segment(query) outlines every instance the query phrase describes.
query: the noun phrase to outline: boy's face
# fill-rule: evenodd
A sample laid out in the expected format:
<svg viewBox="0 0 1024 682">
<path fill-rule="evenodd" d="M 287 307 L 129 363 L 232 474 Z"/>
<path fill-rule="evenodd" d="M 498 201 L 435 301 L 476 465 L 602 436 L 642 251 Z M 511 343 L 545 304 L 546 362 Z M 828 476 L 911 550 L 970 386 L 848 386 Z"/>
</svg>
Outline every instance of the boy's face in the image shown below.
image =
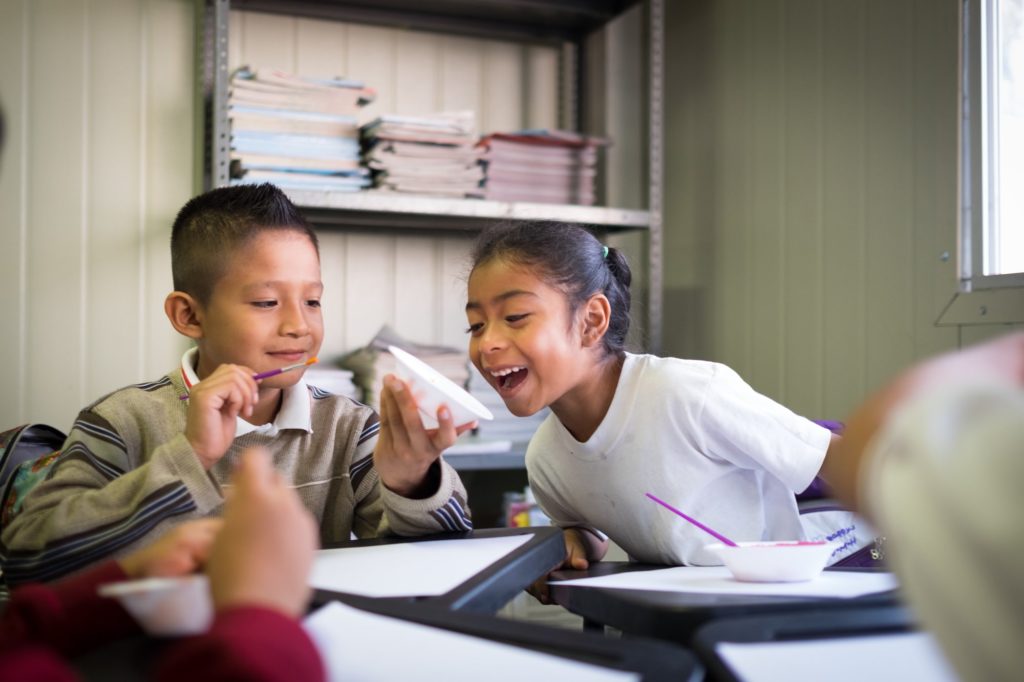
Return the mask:
<svg viewBox="0 0 1024 682">
<path fill-rule="evenodd" d="M 257 373 L 301 362 L 318 354 L 323 336 L 323 326 L 320 302 L 323 290 L 317 252 L 307 236 L 294 230 L 264 231 L 245 247 L 230 256 L 225 273 L 215 284 L 209 301 L 197 311 L 203 334 L 197 341 L 199 348 L 198 376 L 202 380 L 223 363 L 241 364 Z M 303 373 L 295 370 L 263 380 L 260 385 L 267 388 L 281 388 L 294 385 Z"/>
</svg>

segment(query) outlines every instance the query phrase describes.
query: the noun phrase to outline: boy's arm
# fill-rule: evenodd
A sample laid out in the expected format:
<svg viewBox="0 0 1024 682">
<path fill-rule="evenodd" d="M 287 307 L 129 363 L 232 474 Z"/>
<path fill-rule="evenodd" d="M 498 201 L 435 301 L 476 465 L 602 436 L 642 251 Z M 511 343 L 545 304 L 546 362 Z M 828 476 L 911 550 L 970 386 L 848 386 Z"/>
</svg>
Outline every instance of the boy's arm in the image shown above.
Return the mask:
<svg viewBox="0 0 1024 682">
<path fill-rule="evenodd" d="M 111 556 L 121 554 L 167 524 L 206 515 L 222 503 L 221 491 L 203 468 L 183 435 L 177 435 L 154 450 L 147 458 L 125 443 L 141 441 L 135 433 L 129 440 L 98 412 L 87 410 L 81 413 L 48 477 L 27 495 L 23 507 L 0 537 L 0 553 L 5 579 L 9 584 L 52 580 Z"/>
<path fill-rule="evenodd" d="M 392 534 L 407 536 L 416 536 L 442 532 L 471 530 L 473 526 L 464 485 L 455 470 L 440 458 L 433 466 L 436 486 L 429 496 L 419 499 L 406 498 L 388 489 L 381 482 L 374 465 L 373 452 L 376 447 L 380 428 L 378 417 L 374 412 L 366 421 L 355 452 L 350 469 L 355 501 L 353 528 L 358 538 L 369 538 Z"/>
</svg>

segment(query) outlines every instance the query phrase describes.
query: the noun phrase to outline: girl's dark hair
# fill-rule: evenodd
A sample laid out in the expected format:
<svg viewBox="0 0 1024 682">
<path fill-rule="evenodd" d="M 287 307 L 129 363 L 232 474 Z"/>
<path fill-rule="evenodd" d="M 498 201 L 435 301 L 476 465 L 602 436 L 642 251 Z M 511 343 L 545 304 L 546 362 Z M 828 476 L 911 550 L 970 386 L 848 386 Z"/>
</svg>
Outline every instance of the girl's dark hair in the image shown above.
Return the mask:
<svg viewBox="0 0 1024 682">
<path fill-rule="evenodd" d="M 553 222 L 527 222 L 512 225 L 502 224 L 487 229 L 478 238 L 472 253 L 472 269 L 496 260 L 534 269 L 543 280 L 563 291 L 568 298 L 570 315 L 574 316 L 584 302 L 593 294 L 603 293 L 609 301 L 611 313 L 608 329 L 603 339 L 603 346 L 607 354 L 619 355 L 623 353 L 630 322 L 631 285 L 631 271 L 624 255 L 613 247 L 606 247 L 592 234 L 578 225 Z"/>
</svg>

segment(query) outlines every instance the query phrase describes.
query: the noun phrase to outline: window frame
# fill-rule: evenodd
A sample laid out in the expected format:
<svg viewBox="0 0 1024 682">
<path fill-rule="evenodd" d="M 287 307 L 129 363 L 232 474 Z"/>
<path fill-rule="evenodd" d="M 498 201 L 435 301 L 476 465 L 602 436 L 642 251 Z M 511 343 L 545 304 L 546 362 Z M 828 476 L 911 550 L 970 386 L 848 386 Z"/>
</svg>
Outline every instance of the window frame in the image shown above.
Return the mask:
<svg viewBox="0 0 1024 682">
<path fill-rule="evenodd" d="M 985 186 L 995 174 L 998 155 L 985 153 L 991 132 L 996 124 L 995 113 L 987 104 L 987 85 L 984 75 L 991 72 L 994 53 L 983 49 L 985 37 L 991 34 L 994 22 L 995 2 L 991 0 L 961 0 L 959 60 L 959 138 L 958 159 L 959 183 L 957 291 L 937 320 L 937 325 L 999 324 L 1024 322 L 1024 273 L 983 275 L 985 215 L 994 208 L 994 194 Z"/>
<path fill-rule="evenodd" d="M 965 0 L 961 36 L 961 109 L 961 208 L 959 273 L 962 291 L 1007 287 L 1024 287 L 1024 272 L 984 275 L 984 242 L 987 214 L 994 213 L 996 196 L 989 188 L 997 174 L 998 148 L 986 155 L 992 136 L 998 125 L 997 115 L 993 107 L 988 107 L 990 90 L 985 75 L 994 71 L 996 54 L 984 48 L 986 38 L 994 34 L 996 0 Z"/>
</svg>

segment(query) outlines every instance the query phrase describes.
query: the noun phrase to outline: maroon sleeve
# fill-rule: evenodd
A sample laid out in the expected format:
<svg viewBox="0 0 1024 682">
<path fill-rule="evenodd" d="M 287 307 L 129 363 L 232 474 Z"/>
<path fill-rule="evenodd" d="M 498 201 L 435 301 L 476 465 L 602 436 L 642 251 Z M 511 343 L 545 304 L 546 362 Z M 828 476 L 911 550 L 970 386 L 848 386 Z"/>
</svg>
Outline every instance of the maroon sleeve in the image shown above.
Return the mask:
<svg viewBox="0 0 1024 682">
<path fill-rule="evenodd" d="M 254 606 L 244 606 L 230 609 L 218 614 L 209 632 L 204 635 L 186 639 L 170 648 L 160 664 L 157 679 L 172 682 L 180 682 L 184 679 L 190 682 L 220 681 L 291 682 L 295 680 L 306 682 L 317 682 L 325 679 L 324 668 L 316 648 L 298 621 L 275 610 Z"/>
<path fill-rule="evenodd" d="M 30 648 L 51 650 L 60 657 L 71 657 L 89 650 L 99 645 L 139 631 L 132 617 L 115 601 L 101 597 L 97 593 L 98 585 L 127 579 L 119 564 L 111 561 L 83 573 L 51 584 L 27 584 L 15 589 L 0 622 L 0 652 L 7 653 Z"/>
</svg>

